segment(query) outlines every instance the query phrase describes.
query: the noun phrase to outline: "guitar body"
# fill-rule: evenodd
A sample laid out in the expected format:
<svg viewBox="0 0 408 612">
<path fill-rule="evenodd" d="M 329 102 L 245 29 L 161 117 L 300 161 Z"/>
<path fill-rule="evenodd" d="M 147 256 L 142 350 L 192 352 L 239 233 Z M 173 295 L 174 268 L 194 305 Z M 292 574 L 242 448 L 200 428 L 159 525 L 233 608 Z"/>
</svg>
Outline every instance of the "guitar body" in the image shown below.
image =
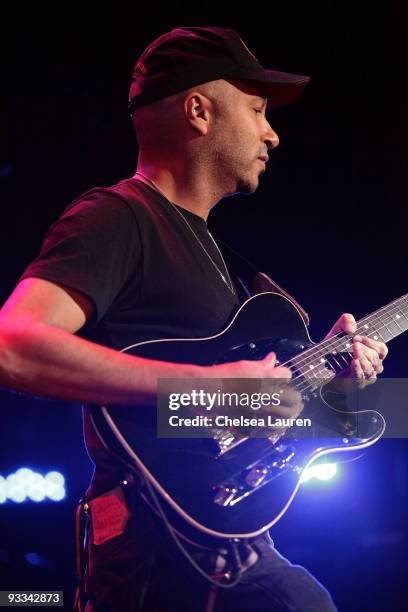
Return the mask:
<svg viewBox="0 0 408 612">
<path fill-rule="evenodd" d="M 151 407 L 112 406 L 91 408 L 91 418 L 103 443 L 146 479 L 160 499 L 172 525 L 186 524 L 206 535 L 221 538 L 252 538 L 266 531 L 283 516 L 296 494 L 304 468 L 323 455 L 354 451 L 371 445 L 381 437 L 385 425 L 383 417 L 374 410 L 348 411 L 346 404 L 330 406 L 324 392 L 325 386 L 321 384 L 304 394 L 305 404 L 300 417 L 311 419 L 312 425 L 306 437 L 302 428 L 290 427 L 280 439 L 250 438 L 230 441 L 227 449 L 215 438 L 178 439 L 157 437 L 156 410 Z M 289 362 L 295 375 L 301 375 L 299 355 L 315 346 L 297 309 L 287 298 L 274 293 L 263 293 L 245 302 L 224 331 L 210 338 L 150 341 L 129 346 L 125 351 L 139 356 L 181 363 L 209 365 L 246 359 L 260 359 L 273 350 L 281 364 Z"/>
</svg>

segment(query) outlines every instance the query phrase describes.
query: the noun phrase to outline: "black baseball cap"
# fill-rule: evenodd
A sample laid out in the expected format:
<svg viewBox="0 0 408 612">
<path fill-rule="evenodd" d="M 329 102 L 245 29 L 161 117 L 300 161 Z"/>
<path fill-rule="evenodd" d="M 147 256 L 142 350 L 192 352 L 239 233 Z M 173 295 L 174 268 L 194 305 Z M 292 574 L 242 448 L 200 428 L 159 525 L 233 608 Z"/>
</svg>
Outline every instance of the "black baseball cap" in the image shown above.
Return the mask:
<svg viewBox="0 0 408 612">
<path fill-rule="evenodd" d="M 309 81 L 311 77 L 267 69 L 263 67 L 234 30 L 215 27 L 181 27 L 176 28 L 154 40 L 144 51 L 137 62 L 132 73 L 129 97 L 129 109 L 130 115 L 137 108 L 206 82 L 221 79 L 239 80 L 262 84 L 263 90 L 268 98 L 268 107 L 275 108 L 285 105 L 296 99 Z"/>
</svg>

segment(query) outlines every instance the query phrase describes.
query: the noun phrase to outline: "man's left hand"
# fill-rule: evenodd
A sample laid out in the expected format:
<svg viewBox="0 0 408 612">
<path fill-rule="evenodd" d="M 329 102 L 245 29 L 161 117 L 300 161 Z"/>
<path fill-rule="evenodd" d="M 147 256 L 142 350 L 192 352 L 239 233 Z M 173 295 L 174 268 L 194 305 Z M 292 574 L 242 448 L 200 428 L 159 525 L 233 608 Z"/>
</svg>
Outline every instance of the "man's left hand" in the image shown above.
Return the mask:
<svg viewBox="0 0 408 612">
<path fill-rule="evenodd" d="M 378 375 L 384 371 L 383 361 L 387 355 L 388 349 L 385 343 L 374 340 L 366 336 L 355 335 L 353 339 L 353 354 L 352 361 L 349 368 L 342 376 L 348 376 L 357 380 L 360 389 L 376 381 Z M 352 314 L 344 313 L 337 321 L 326 336 L 326 339 L 340 332 L 348 334 L 355 334 L 357 327 L 356 320 Z"/>
</svg>

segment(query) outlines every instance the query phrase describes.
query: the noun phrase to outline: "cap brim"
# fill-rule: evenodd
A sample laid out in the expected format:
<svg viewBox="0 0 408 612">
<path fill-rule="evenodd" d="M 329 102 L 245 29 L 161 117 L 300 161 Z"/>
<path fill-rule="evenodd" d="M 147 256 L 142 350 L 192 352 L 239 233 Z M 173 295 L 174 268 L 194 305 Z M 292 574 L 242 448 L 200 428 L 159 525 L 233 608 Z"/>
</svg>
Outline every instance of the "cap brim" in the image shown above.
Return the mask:
<svg viewBox="0 0 408 612">
<path fill-rule="evenodd" d="M 310 76 L 300 75 L 265 69 L 259 71 L 248 73 L 244 76 L 243 72 L 238 76 L 233 76 L 232 78 L 260 85 L 262 92 L 268 99 L 268 108 L 275 109 L 290 103 L 297 99 L 310 80 Z"/>
<path fill-rule="evenodd" d="M 305 75 L 297 75 L 265 69 L 265 80 L 260 81 L 266 85 L 268 101 L 268 106 L 271 108 L 277 108 L 293 102 L 299 96 L 310 80 L 310 77 Z"/>
</svg>

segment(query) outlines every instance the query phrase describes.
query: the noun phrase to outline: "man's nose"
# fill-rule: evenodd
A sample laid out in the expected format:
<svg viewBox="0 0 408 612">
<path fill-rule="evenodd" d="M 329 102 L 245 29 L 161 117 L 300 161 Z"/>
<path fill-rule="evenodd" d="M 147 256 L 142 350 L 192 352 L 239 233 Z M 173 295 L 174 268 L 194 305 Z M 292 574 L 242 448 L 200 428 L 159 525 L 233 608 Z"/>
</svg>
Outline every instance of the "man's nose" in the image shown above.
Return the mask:
<svg viewBox="0 0 408 612">
<path fill-rule="evenodd" d="M 268 149 L 272 149 L 277 147 L 279 144 L 279 137 L 277 133 L 273 130 L 269 124 L 268 125 L 268 130 L 265 136 L 264 141 L 268 148 Z"/>
</svg>

